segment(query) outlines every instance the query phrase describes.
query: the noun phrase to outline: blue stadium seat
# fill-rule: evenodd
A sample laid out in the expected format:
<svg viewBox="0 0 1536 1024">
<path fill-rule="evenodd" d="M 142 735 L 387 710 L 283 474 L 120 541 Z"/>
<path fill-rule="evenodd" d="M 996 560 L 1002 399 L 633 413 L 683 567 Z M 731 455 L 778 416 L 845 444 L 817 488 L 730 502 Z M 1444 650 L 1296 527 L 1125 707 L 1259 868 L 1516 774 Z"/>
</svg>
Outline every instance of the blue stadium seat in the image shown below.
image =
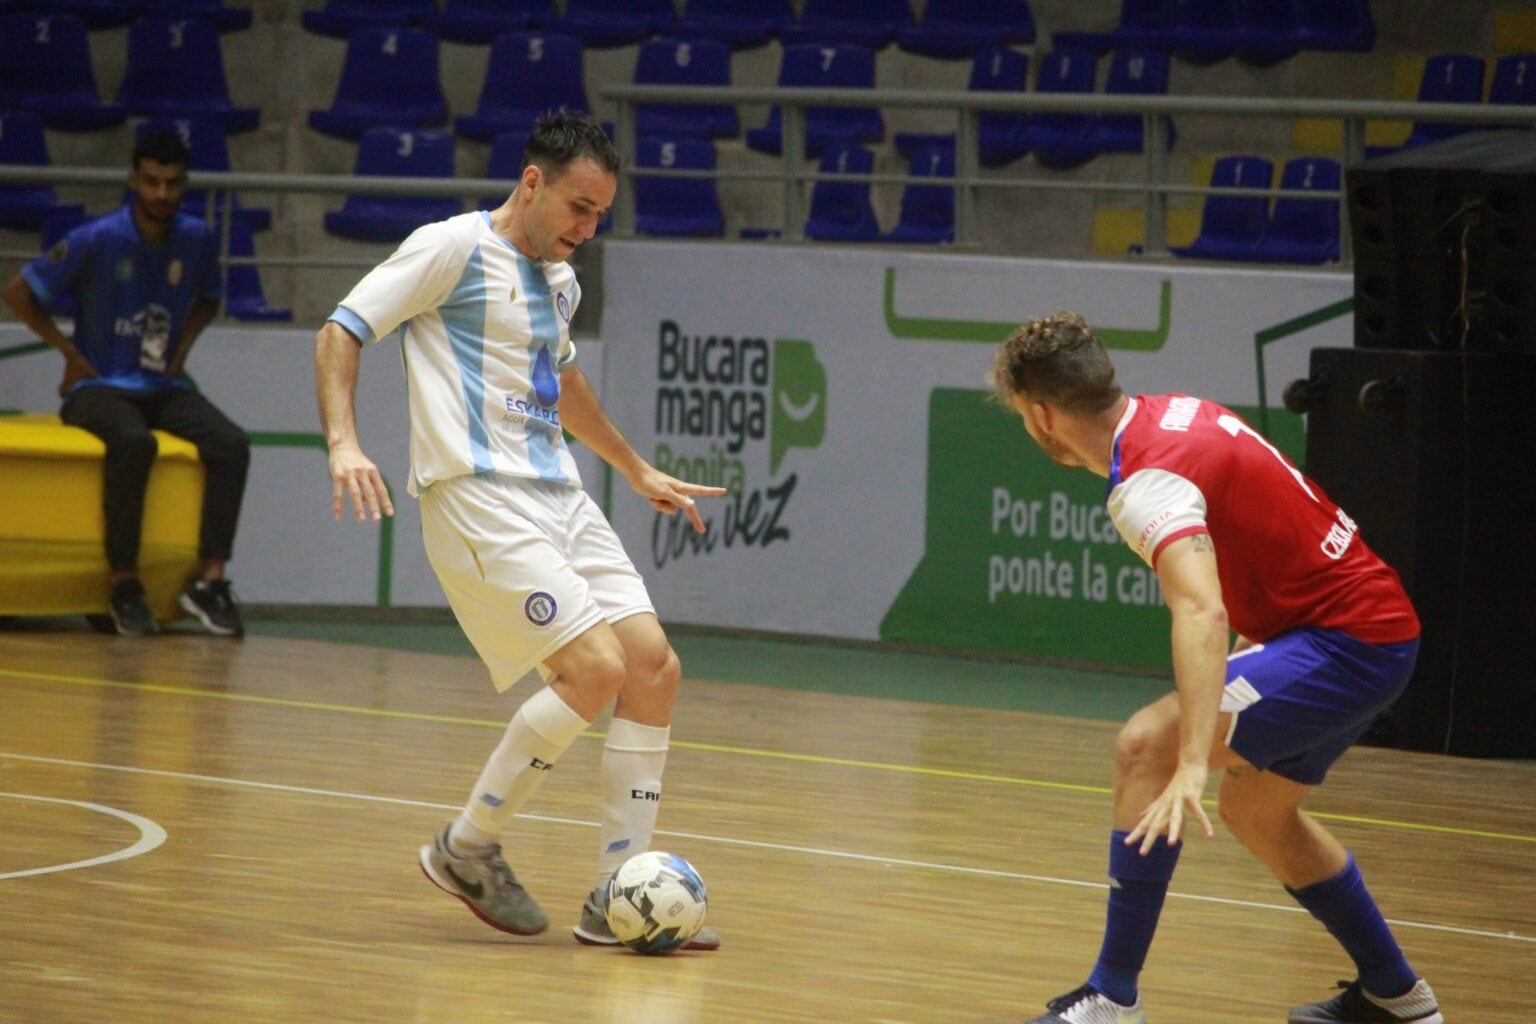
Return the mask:
<svg viewBox="0 0 1536 1024">
<path fill-rule="evenodd" d="M 563 107 L 574 112 L 590 110 L 582 77 L 583 49 L 580 40 L 564 34 L 514 33 L 499 37 L 492 43 L 485 79 L 475 113 L 455 118 L 454 131 L 459 135 L 487 142 L 503 132 L 528 132 L 543 111 Z"/>
<path fill-rule="evenodd" d="M 448 108 L 439 81 L 439 43 L 432 33 L 419 29 L 364 28 L 356 31 L 349 37 L 336 95 L 329 110 L 308 112 L 309 127 L 328 135 L 356 139 L 375 126 L 414 129 L 444 124 Z"/>
<path fill-rule="evenodd" d="M 896 37 L 899 46 L 904 50 L 938 58 L 973 59 L 979 54 L 999 47 L 1034 43 L 1036 30 L 1028 0 L 928 0 L 918 26 L 898 29 Z"/>
<path fill-rule="evenodd" d="M 879 50 L 891 41 L 899 30 L 913 26 L 912 12 L 907 0 L 806 0 L 798 21 L 783 28 L 779 37 L 786 47 L 797 45 L 814 45 L 829 46 L 850 45 Z"/>
<path fill-rule="evenodd" d="M 1167 20 L 1164 0 L 1122 0 L 1120 20 L 1111 33 L 1112 45 L 1117 48 L 1167 49 Z"/>
<path fill-rule="evenodd" d="M 1268 229 L 1268 198 L 1263 196 L 1227 196 L 1212 194 L 1205 199 L 1199 235 L 1190 246 L 1172 248 L 1176 256 L 1217 260 L 1254 261 L 1260 259 L 1260 248 Z M 1227 156 L 1218 160 L 1213 167 L 1210 184 L 1214 188 L 1270 188 L 1273 176 L 1273 165 L 1269 160 L 1254 156 Z"/>
<path fill-rule="evenodd" d="M 649 177 L 636 173 L 635 178 L 635 228 L 641 234 L 665 236 L 719 236 L 723 234 L 724 222 L 714 178 L 671 178 Z M 669 168 L 713 171 L 717 165 L 713 142 L 694 137 L 680 136 L 673 138 L 648 137 L 637 140 L 635 168 Z"/>
<path fill-rule="evenodd" d="M 1485 64 L 1482 58 L 1471 54 L 1444 53 L 1434 55 L 1426 60 L 1417 96 L 1418 102 L 1477 104 L 1482 101 Z M 1467 123 L 1416 122 L 1402 148 L 1409 148 L 1434 142 L 1478 129 L 1478 125 Z"/>
<path fill-rule="evenodd" d="M 153 18 L 141 18 L 129 28 L 127 67 L 115 99 L 132 113 L 140 116 L 187 117 L 220 122 L 230 134 L 257 128 L 260 114 L 257 108 L 235 107 L 230 98 L 218 32 L 211 23 L 197 18 Z"/>
<path fill-rule="evenodd" d="M 414 197 L 383 195 L 353 195 L 346 198 L 342 210 L 324 213 L 324 228 L 329 233 L 349 238 L 376 241 L 400 241 L 420 226 L 461 213 L 461 202 L 458 198 Z M 360 142 L 355 172 L 358 176 L 451 178 L 453 174 L 453 137 L 445 133 L 400 131 L 392 128 L 375 128 L 365 132 Z"/>
<path fill-rule="evenodd" d="M 1369 5 L 1369 0 L 1297 0 L 1298 42 L 1302 49 L 1368 52 L 1375 46 L 1376 32 Z"/>
<path fill-rule="evenodd" d="M 526 131 L 512 131 L 499 134 L 492 138 L 485 177 L 506 181 L 505 189 L 497 195 L 482 196 L 479 205 L 481 209 L 491 210 L 501 206 L 520 181 L 527 144 L 531 133 Z"/>
<path fill-rule="evenodd" d="M 188 169 L 195 172 L 229 172 L 231 168 L 225 128 L 219 121 L 185 118 L 155 118 L 139 123 L 135 134 L 139 138 L 156 131 L 171 131 L 179 136 L 189 151 Z M 245 225 L 249 231 L 263 231 L 271 227 L 272 214 L 269 208 L 245 207 L 236 194 L 232 201 L 234 221 Z M 200 189 L 188 189 L 183 199 L 182 211 L 203 219 L 208 214 L 208 193 Z M 223 191 L 214 189 L 213 197 L 215 217 L 221 213 L 223 206 Z"/>
<path fill-rule="evenodd" d="M 794 21 L 794 12 L 789 0 L 688 0 L 677 26 L 678 35 L 688 38 L 706 38 L 725 43 L 734 49 L 747 49 L 763 45 Z"/>
<path fill-rule="evenodd" d="M 152 5 L 146 0 L 46 0 L 46 2 L 19 2 L 14 5 L 17 9 L 26 9 L 38 14 L 67 14 L 81 19 L 89 31 L 117 28 L 130 23 L 136 18 L 148 12 Z"/>
<path fill-rule="evenodd" d="M 954 240 L 955 218 L 955 192 L 952 186 L 909 183 L 903 189 L 898 224 L 883 237 L 888 242 L 931 244 L 949 243 Z M 955 156 L 953 145 L 932 147 L 918 151 L 911 156 L 908 173 L 913 176 L 953 179 L 955 172 Z"/>
<path fill-rule="evenodd" d="M 1266 233 L 1259 247 L 1259 259 L 1272 262 L 1319 264 L 1337 261 L 1340 256 L 1339 200 L 1335 198 L 1315 199 L 1276 197 Z M 1338 161 L 1313 157 L 1302 157 L 1289 160 L 1282 171 L 1281 188 L 1288 190 L 1336 190 L 1340 188 L 1341 172 Z"/>
<path fill-rule="evenodd" d="M 1166 40 L 1168 47 L 1180 58 L 1191 64 L 1208 65 L 1230 57 L 1236 50 L 1237 21 L 1234 0 L 1166 0 L 1167 33 Z"/>
<path fill-rule="evenodd" d="M 209 22 L 221 32 L 240 30 L 249 28 L 253 22 L 253 10 L 249 7 L 226 7 L 223 0 L 158 0 L 154 4 L 145 4 L 144 13 L 170 17 L 199 17 Z"/>
<path fill-rule="evenodd" d="M 634 83 L 710 86 L 730 85 L 730 49 L 725 43 L 709 40 L 649 40 L 640 47 L 634 73 Z M 635 109 L 636 135 L 674 136 L 687 135 L 709 138 L 734 137 L 739 131 L 739 121 L 735 108 L 727 104 L 642 104 Z"/>
<path fill-rule="evenodd" d="M 564 16 L 555 26 L 559 32 L 574 36 L 586 46 L 597 48 L 616 47 L 640 42 L 659 32 L 666 33 L 675 29 L 675 12 L 670 0 L 566 0 Z"/>
<path fill-rule="evenodd" d="M 443 9 L 428 16 L 423 23 L 425 27 L 435 32 L 441 39 L 470 44 L 485 44 L 506 33 L 533 31 L 553 24 L 557 20 L 552 0 L 446 0 Z"/>
<path fill-rule="evenodd" d="M 809 216 L 805 225 L 805 234 L 814 240 L 854 242 L 875 241 L 879 239 L 879 228 L 870 199 L 870 183 L 866 181 L 818 181 L 812 188 Z M 821 156 L 818 167 L 821 173 L 871 174 L 873 170 L 874 156 L 869 150 L 852 142 L 828 146 Z"/>
<path fill-rule="evenodd" d="M 978 158 L 985 167 L 1004 166 L 1028 153 L 1027 128 L 1029 117 L 1025 112 L 982 111 L 978 115 Z M 968 87 L 969 91 L 1024 92 L 1027 87 L 1029 62 L 1028 56 L 1005 46 L 977 54 L 973 61 Z M 922 149 L 938 146 L 948 147 L 952 153 L 956 138 L 953 133 L 937 134 L 898 133 L 894 140 L 898 152 L 912 160 Z"/>
<path fill-rule="evenodd" d="M 1239 57 L 1245 62 L 1258 67 L 1268 67 L 1293 56 L 1300 50 L 1296 0 L 1236 0 L 1236 24 L 1235 39 Z"/>
<path fill-rule="evenodd" d="M 0 109 L 31 111 L 40 115 L 46 128 L 70 131 L 93 131 L 124 123 L 128 112 L 120 104 L 103 102 L 97 88 L 85 23 L 79 18 L 68 14 L 36 16 L 22 13 L 0 16 Z"/>
<path fill-rule="evenodd" d="M 798 45 L 784 48 L 777 85 L 788 87 L 851 88 L 873 88 L 875 83 L 875 52 L 867 47 L 844 45 L 834 46 Z M 830 142 L 854 139 L 863 142 L 880 141 L 884 135 L 884 122 L 879 110 L 873 107 L 847 108 L 811 107 L 806 110 L 806 155 L 817 157 Z M 775 155 L 782 151 L 782 110 L 774 104 L 764 127 L 747 130 L 746 141 L 748 148 Z"/>
<path fill-rule="evenodd" d="M 236 320 L 259 322 L 289 322 L 294 318 L 291 309 L 270 307 L 267 302 L 257 266 L 251 265 L 239 265 L 231 263 L 227 267 L 225 312 Z M 251 229 L 237 219 L 231 225 L 229 240 L 229 257 L 234 258 L 250 258 L 256 254 Z"/>
<path fill-rule="evenodd" d="M 335 38 L 349 39 L 354 32 L 363 29 L 397 29 L 423 24 L 436 10 L 435 0 L 327 0 L 321 10 L 301 12 L 301 25 L 307 31 Z"/>
<path fill-rule="evenodd" d="M 50 164 L 41 117 L 31 112 L 0 112 L 0 164 L 45 167 Z M 0 185 L 0 226 L 27 231 L 41 230 L 46 212 L 57 203 L 55 189 L 47 184 Z"/>
<path fill-rule="evenodd" d="M 1105 94 L 1138 95 L 1165 95 L 1168 90 L 1170 61 L 1166 53 L 1155 50 L 1122 50 L 1116 52 L 1111 61 L 1104 90 Z M 1107 114 L 1099 117 L 1095 127 L 1095 145 L 1099 153 L 1129 152 L 1140 153 L 1144 145 L 1144 120 L 1141 114 Z M 1171 121 L 1168 126 L 1168 146 L 1172 146 L 1177 133 Z"/>
<path fill-rule="evenodd" d="M 1536 53 L 1511 53 L 1500 57 L 1496 63 L 1488 98 L 1488 103 L 1511 105 L 1536 105 Z"/>
<path fill-rule="evenodd" d="M 1037 113 L 1030 117 L 1026 129 L 1028 147 L 1038 161 L 1048 167 L 1066 169 L 1084 164 L 1097 153 L 1095 134 L 1096 118 L 1089 114 Z M 1057 94 L 1088 94 L 1094 91 L 1097 67 L 1096 57 L 1086 51 L 1055 50 L 1042 57 L 1036 79 L 1036 92 Z"/>
</svg>

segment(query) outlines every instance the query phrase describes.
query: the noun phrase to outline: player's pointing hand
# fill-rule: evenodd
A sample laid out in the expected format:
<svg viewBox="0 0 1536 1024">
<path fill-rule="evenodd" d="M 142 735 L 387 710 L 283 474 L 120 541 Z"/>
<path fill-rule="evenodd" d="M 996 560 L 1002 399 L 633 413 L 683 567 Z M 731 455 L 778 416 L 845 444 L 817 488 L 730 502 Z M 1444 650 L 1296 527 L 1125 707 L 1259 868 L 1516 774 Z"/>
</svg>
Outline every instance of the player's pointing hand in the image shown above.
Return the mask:
<svg viewBox="0 0 1536 1024">
<path fill-rule="evenodd" d="M 645 471 L 630 480 L 632 487 L 635 491 L 648 499 L 651 505 L 659 511 L 672 516 L 679 511 L 685 512 L 696 532 L 705 533 L 706 526 L 698 510 L 693 496 L 721 496 L 727 493 L 726 488 L 696 484 L 680 480 L 648 466 Z"/>
</svg>

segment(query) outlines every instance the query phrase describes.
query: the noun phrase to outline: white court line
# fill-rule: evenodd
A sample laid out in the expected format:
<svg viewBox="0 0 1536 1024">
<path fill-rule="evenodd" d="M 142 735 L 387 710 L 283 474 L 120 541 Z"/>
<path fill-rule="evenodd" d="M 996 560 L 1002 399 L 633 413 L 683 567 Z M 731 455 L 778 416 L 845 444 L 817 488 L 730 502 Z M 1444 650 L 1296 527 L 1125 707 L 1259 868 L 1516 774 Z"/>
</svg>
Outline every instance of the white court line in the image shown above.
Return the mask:
<svg viewBox="0 0 1536 1024">
<path fill-rule="evenodd" d="M 168 833 L 154 821 L 126 811 L 88 802 L 17 793 L 0 792 L 0 797 L 69 805 L 102 813 L 119 818 L 132 824 L 140 830 L 140 838 L 134 844 L 109 854 L 79 861 L 0 874 L 0 880 L 40 875 L 84 868 L 131 858 L 152 851 L 165 842 Z"/>
<path fill-rule="evenodd" d="M 813 856 L 874 863 L 984 877 L 1084 888 L 1107 889 L 1107 883 L 942 863 L 728 837 L 657 829 L 656 834 L 700 841 Z M 451 811 L 458 811 L 461 805 L 441 803 L 196 774 L 0 752 L 1 759 L 128 773 L 287 793 Z M 1437 931 L 1477 937 L 1536 944 L 1535 936 L 1400 919 L 1387 919 L 1395 927 Z M 1179 893 L 1169 890 L 1170 898 L 1290 913 L 1306 913 L 1300 906 Z M 532 821 L 597 828 L 596 822 L 519 812 L 516 817 Z"/>
</svg>

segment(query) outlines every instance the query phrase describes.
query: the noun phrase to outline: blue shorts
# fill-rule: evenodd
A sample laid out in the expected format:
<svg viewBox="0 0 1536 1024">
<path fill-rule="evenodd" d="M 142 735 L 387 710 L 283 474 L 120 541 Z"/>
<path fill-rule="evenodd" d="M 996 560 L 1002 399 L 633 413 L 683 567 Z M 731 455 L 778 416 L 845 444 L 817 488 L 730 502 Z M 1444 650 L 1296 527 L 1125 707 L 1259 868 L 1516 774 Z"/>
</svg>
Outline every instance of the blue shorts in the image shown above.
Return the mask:
<svg viewBox="0 0 1536 1024">
<path fill-rule="evenodd" d="M 1232 714 L 1226 745 L 1254 766 L 1308 786 L 1322 782 L 1331 766 L 1402 691 L 1411 676 L 1419 646 L 1419 639 L 1386 645 L 1372 645 L 1335 630 L 1304 628 L 1285 633 L 1230 656 L 1221 710 Z"/>
</svg>

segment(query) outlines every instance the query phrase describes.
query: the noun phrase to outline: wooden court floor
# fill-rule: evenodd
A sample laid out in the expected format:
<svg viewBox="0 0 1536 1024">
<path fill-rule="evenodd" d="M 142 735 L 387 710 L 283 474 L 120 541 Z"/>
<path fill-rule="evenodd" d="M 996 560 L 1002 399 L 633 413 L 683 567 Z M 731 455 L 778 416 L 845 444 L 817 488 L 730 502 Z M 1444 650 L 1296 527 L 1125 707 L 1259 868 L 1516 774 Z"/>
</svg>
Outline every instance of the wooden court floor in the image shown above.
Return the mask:
<svg viewBox="0 0 1536 1024">
<path fill-rule="evenodd" d="M 182 634 L 136 642 L 71 630 L 0 631 L 0 1023 L 197 1022 L 515 1022 L 563 1024 L 822 1022 L 909 1024 L 1019 1021 L 1083 979 L 1098 947 L 1105 895 L 1110 723 L 688 680 L 676 719 L 657 846 L 688 856 L 706 877 L 723 950 L 658 958 L 578 946 L 569 933 L 595 869 L 599 722 L 562 760 L 507 839 L 508 858 L 555 921 L 548 934 L 523 940 L 488 929 L 420 876 L 415 851 L 457 807 L 524 688 L 498 697 L 475 660 L 270 637 L 231 642 Z M 1435 986 L 1451 1024 L 1536 1020 L 1536 766 L 1356 749 L 1311 804 L 1352 849 L 1413 963 Z M 1353 970 L 1332 941 L 1219 827 L 1216 838 L 1188 843 L 1142 985 L 1152 1024 L 1279 1024 L 1290 1005 L 1323 997 Z"/>
</svg>

